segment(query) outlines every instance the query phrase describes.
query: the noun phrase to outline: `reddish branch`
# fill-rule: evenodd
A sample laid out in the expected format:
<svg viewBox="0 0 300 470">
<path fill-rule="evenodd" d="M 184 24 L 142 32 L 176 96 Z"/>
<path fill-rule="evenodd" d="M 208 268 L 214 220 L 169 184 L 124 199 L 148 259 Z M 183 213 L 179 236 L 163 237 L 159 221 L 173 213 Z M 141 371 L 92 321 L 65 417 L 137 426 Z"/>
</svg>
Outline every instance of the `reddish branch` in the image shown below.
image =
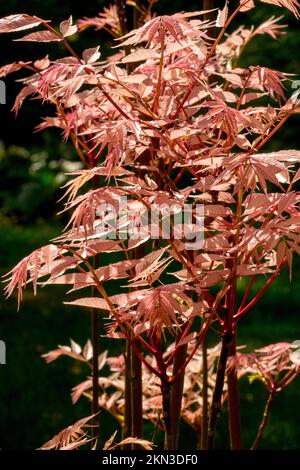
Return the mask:
<svg viewBox="0 0 300 470">
<path fill-rule="evenodd" d="M 273 402 L 276 391 L 274 389 L 270 391 L 268 399 L 266 403 L 265 410 L 264 408 L 263 418 L 259 427 L 257 435 L 254 442 L 251 447 L 251 450 L 257 450 L 262 438 L 269 419 L 271 407 Z"/>
</svg>

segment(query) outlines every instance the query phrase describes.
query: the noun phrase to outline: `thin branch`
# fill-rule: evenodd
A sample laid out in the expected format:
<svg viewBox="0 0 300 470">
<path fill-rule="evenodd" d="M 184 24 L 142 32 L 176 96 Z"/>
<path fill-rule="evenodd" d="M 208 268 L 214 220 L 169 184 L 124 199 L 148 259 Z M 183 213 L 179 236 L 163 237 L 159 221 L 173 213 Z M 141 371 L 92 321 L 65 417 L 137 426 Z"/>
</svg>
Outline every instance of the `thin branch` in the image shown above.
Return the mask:
<svg viewBox="0 0 300 470">
<path fill-rule="evenodd" d="M 240 310 L 239 308 L 238 312 L 233 316 L 236 320 L 238 319 L 251 309 L 261 298 L 266 291 L 270 286 L 276 279 L 280 273 L 284 265 L 287 261 L 287 257 L 284 257 L 284 258 L 277 269 L 268 280 L 266 283 L 258 293 L 245 307 Z"/>
<path fill-rule="evenodd" d="M 205 336 L 202 343 L 202 413 L 200 442 L 198 446 L 201 450 L 207 450 L 208 430 L 208 376 L 207 345 L 207 341 Z"/>
<path fill-rule="evenodd" d="M 228 358 L 231 344 L 233 337 L 232 333 L 227 333 L 223 334 L 222 342 L 222 346 L 218 362 L 216 380 L 213 395 L 211 407 L 209 424 L 208 429 L 208 442 L 207 446 L 208 450 L 214 449 L 217 420 L 221 410 L 222 397 L 224 385 L 226 368 Z"/>
<path fill-rule="evenodd" d="M 256 450 L 258 447 L 260 443 L 267 425 L 270 413 L 272 403 L 276 392 L 274 388 L 273 390 L 270 391 L 268 399 L 264 410 L 263 417 L 263 418 L 259 427 L 257 435 L 254 442 L 251 447 L 251 450 Z"/>
<path fill-rule="evenodd" d="M 251 291 L 251 288 L 255 279 L 255 275 L 253 275 L 250 280 L 248 284 L 247 288 L 241 303 L 239 307 L 240 312 L 244 307 L 247 301 Z"/>
<path fill-rule="evenodd" d="M 188 357 L 184 363 L 180 368 L 177 373 L 170 378 L 169 381 L 171 383 L 175 382 L 180 374 L 184 371 L 196 352 L 200 346 L 202 341 L 208 330 L 210 325 L 211 319 L 209 319 L 204 324 L 202 329 L 199 334 L 198 339 L 194 347 Z"/>
</svg>

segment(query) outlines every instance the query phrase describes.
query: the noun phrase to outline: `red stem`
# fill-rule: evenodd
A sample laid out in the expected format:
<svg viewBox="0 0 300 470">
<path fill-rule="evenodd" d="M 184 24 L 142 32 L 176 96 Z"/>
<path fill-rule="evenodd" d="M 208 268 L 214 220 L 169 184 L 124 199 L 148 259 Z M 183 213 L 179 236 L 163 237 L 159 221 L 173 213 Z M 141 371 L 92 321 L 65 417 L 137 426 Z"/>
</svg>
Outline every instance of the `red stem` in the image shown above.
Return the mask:
<svg viewBox="0 0 300 470">
<path fill-rule="evenodd" d="M 255 279 L 255 276 L 252 276 L 248 284 L 247 289 L 244 296 L 242 301 L 239 307 L 239 311 L 243 309 L 250 294 L 251 288 Z"/>
<path fill-rule="evenodd" d="M 231 450 L 240 450 L 242 447 L 241 424 L 240 413 L 240 404 L 238 382 L 237 372 L 236 367 L 232 367 L 227 373 L 228 399 L 228 412 L 229 422 L 230 438 Z M 229 350 L 229 356 L 236 356 L 236 333 L 233 337 L 233 340 Z"/>
<path fill-rule="evenodd" d="M 233 336 L 231 332 L 224 332 L 222 339 L 222 345 L 217 368 L 216 380 L 212 400 L 209 423 L 208 432 L 208 442 L 207 446 L 208 450 L 214 449 L 217 420 L 221 410 L 222 398 L 223 391 L 224 387 L 225 376 L 227 361 L 229 355 L 230 347 L 232 343 Z"/>
<path fill-rule="evenodd" d="M 240 415 L 239 390 L 238 387 L 237 371 L 235 365 L 227 374 L 228 400 L 228 419 L 230 435 L 230 445 L 232 450 L 240 450 L 242 446 Z M 230 346 L 229 345 L 228 357 L 236 355 L 236 334 L 234 321 L 234 317 L 236 306 L 237 289 L 236 276 L 236 259 L 228 261 L 227 266 L 230 270 L 234 271 L 234 275 L 226 299 L 226 306 L 228 310 L 228 313 L 225 319 L 226 328 L 232 335 L 232 340 Z"/>
<path fill-rule="evenodd" d="M 234 317 L 236 321 L 238 319 L 251 309 L 260 299 L 269 287 L 274 281 L 276 279 L 287 260 L 286 256 L 280 264 L 278 268 L 268 280 L 266 283 L 258 293 L 245 307 L 238 311 Z"/>
<path fill-rule="evenodd" d="M 178 377 L 176 381 L 172 385 L 171 389 L 170 404 L 170 423 L 172 439 L 172 450 L 177 450 L 178 446 L 181 412 L 183 392 L 184 386 L 184 375 L 185 377 L 184 370 Z M 187 353 L 187 344 L 178 347 L 176 355 L 174 359 L 173 371 L 173 375 L 176 375 L 179 370 L 184 363 Z M 178 339 L 180 342 L 180 334 Z"/>
<path fill-rule="evenodd" d="M 192 319 L 187 322 L 183 332 L 180 339 L 181 339 L 181 341 L 187 336 L 188 332 L 189 332 L 194 320 Z M 170 355 L 165 363 L 166 365 L 167 366 L 171 364 L 173 360 L 177 353 L 176 346 L 175 346 L 174 350 Z"/>
<path fill-rule="evenodd" d="M 204 336 L 207 332 L 210 325 L 210 320 L 208 320 L 204 325 L 204 326 L 200 332 L 199 337 L 192 351 L 184 363 L 175 375 L 172 376 L 169 380 L 170 384 L 176 381 L 178 377 L 186 368 L 189 363 L 193 357 L 195 353 L 200 346 Z"/>
<path fill-rule="evenodd" d="M 262 421 L 259 427 L 257 435 L 253 444 L 251 447 L 251 450 L 256 450 L 259 445 L 268 422 L 271 407 L 276 391 L 277 390 L 273 389 L 270 392 L 264 411 Z"/>
</svg>

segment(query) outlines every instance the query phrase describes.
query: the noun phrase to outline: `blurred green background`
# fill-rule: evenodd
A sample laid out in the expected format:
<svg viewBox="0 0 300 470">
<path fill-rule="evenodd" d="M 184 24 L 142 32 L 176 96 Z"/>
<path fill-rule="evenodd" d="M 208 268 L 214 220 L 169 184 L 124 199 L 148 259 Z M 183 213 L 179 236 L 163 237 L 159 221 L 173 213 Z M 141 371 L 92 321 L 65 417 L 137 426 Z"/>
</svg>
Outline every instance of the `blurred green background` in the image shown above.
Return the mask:
<svg viewBox="0 0 300 470">
<path fill-rule="evenodd" d="M 29 289 L 26 293 L 19 313 L 16 312 L 16 298 L 5 301 L 1 290 L 0 317 L 0 338 L 7 344 L 7 365 L 0 365 L 0 449 L 37 448 L 64 427 L 91 413 L 89 403 L 83 399 L 74 407 L 71 402 L 69 391 L 85 377 L 85 369 L 65 357 L 47 366 L 40 356 L 58 344 L 67 344 L 70 337 L 83 344 L 89 336 L 89 316 L 88 311 L 63 305 L 65 289 L 49 287 L 42 289 L 35 299 Z M 55 204 L 62 194 L 60 188 L 64 181 L 64 172 L 78 168 L 78 162 L 71 146 L 61 142 L 58 131 L 33 134 L 34 127 L 39 123 L 40 115 L 45 116 L 50 111 L 45 105 L 42 111 L 39 101 L 26 102 L 17 119 L 9 111 L 20 86 L 11 77 L 5 81 L 7 88 L 7 106 L 0 105 L 0 274 L 7 272 L 25 255 L 59 234 L 65 221 L 55 214 L 62 209 L 62 203 Z M 295 262 L 293 284 L 289 283 L 287 273 L 282 274 L 260 303 L 239 326 L 239 344 L 246 344 L 250 349 L 274 342 L 300 339 L 299 307 L 300 301 L 299 281 L 299 262 Z M 271 38 L 259 37 L 246 50 L 240 65 L 262 65 L 298 75 L 300 62 L 299 49 L 300 45 L 299 24 L 287 13 L 283 22 L 289 24 L 288 34 L 275 43 Z M 299 378 L 275 400 L 269 424 L 261 447 L 268 449 L 298 449 L 300 440 Z M 18 0 L 9 0 L 0 4 L 0 17 L 17 12 L 25 12 L 53 20 L 58 23 L 72 14 L 75 19 L 85 16 L 94 16 L 109 2 L 96 0 L 79 3 L 55 0 L 23 0 L 21 8 Z M 242 421 L 246 447 L 250 445 L 261 417 L 266 395 L 265 390 L 260 383 L 248 384 L 246 380 L 241 383 L 242 399 Z M 48 51 L 48 46 L 16 43 L 8 36 L 3 34 L 0 38 L 0 66 L 14 61 L 43 57 Z M 299 118 L 294 117 L 280 132 L 269 148 L 299 148 Z M 265 4 L 253 11 L 239 16 L 235 24 L 258 24 L 272 15 L 280 15 L 284 11 Z M 104 33 L 88 31 L 79 40 L 74 39 L 74 47 L 79 51 L 99 44 L 107 52 L 112 42 Z M 202 1 L 162 0 L 156 6 L 156 11 L 165 14 L 185 9 L 189 11 L 202 9 Z M 217 443 L 218 448 L 227 448 L 226 413 L 224 409 L 218 430 Z M 115 429 L 115 424 L 106 414 L 101 413 L 102 437 L 107 439 Z M 182 447 L 189 448 L 194 437 L 186 427 Z M 53 58 L 64 52 L 59 45 L 50 49 Z M 102 341 L 99 348 L 105 349 L 106 344 Z M 221 0 L 216 3 L 221 7 L 225 0 Z"/>
</svg>

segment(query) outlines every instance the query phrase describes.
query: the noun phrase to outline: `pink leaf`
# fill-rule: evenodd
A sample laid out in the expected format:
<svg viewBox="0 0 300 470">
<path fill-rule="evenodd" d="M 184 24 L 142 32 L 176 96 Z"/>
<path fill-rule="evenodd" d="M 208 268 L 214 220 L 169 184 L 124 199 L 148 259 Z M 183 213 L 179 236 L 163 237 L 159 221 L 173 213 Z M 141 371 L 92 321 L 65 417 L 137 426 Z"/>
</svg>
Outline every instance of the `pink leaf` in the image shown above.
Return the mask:
<svg viewBox="0 0 300 470">
<path fill-rule="evenodd" d="M 76 404 L 79 399 L 84 393 L 85 391 L 90 389 L 92 386 L 92 380 L 90 379 L 85 380 L 85 381 L 74 387 L 73 387 L 71 396 L 72 398 L 72 403 L 75 404 Z"/>
<path fill-rule="evenodd" d="M 146 290 L 139 290 L 135 291 L 125 294 L 119 294 L 111 296 L 110 299 L 111 303 L 117 306 L 117 307 L 128 308 L 134 305 L 145 296 L 145 293 L 149 291 Z M 108 304 L 105 299 L 97 297 L 86 297 L 88 298 L 83 298 L 70 302 L 65 302 L 65 304 L 86 307 L 91 308 L 95 308 L 103 310 L 110 310 L 110 306 Z"/>
<path fill-rule="evenodd" d="M 276 23 L 284 17 L 282 16 L 275 18 L 273 15 L 271 18 L 264 22 L 259 26 L 255 29 L 254 34 L 256 35 L 267 34 L 273 38 L 274 39 L 281 36 L 286 34 L 286 32 L 281 30 L 286 29 L 288 25 L 284 24 L 282 24 Z"/>
<path fill-rule="evenodd" d="M 31 33 L 21 38 L 13 40 L 15 41 L 32 42 L 51 42 L 58 41 L 56 42 L 62 41 L 62 38 L 61 38 L 54 33 L 53 32 L 46 30 L 42 30 L 44 31 L 40 31 L 32 33 Z"/>
<path fill-rule="evenodd" d="M 183 293 L 183 289 L 177 284 L 169 284 L 171 285 L 162 286 L 149 290 L 138 304 L 137 313 L 139 320 L 141 321 L 150 323 L 151 328 L 160 327 L 164 325 L 171 331 L 174 325 L 176 325 L 178 316 L 182 315 L 183 311 L 181 305 L 182 301 L 190 302 L 190 299 Z"/>
<path fill-rule="evenodd" d="M 46 23 L 47 21 L 34 16 L 30 16 L 26 14 L 14 14 L 16 15 L 11 15 L 0 19 L 0 33 L 16 32 L 36 27 L 43 23 Z"/>
<path fill-rule="evenodd" d="M 47 442 L 38 450 L 70 450 L 78 447 L 84 444 L 90 440 L 86 438 L 86 433 L 85 429 L 90 425 L 86 424 L 96 415 L 92 415 L 85 418 L 79 420 L 75 423 L 62 430 L 62 431 Z"/>
<path fill-rule="evenodd" d="M 204 208 L 204 214 L 211 217 L 217 217 L 222 216 L 224 217 L 233 215 L 232 214 L 232 212 L 230 208 L 220 204 L 221 205 L 206 205 Z"/>
<path fill-rule="evenodd" d="M 17 72 L 18 71 L 24 67 L 29 64 L 31 64 L 31 60 L 30 62 L 21 62 L 8 64 L 2 67 L 0 67 L 0 78 L 4 77 L 11 73 Z"/>
<path fill-rule="evenodd" d="M 73 21 L 72 15 L 71 17 L 70 15 L 69 19 L 62 22 L 61 21 L 60 27 L 60 31 L 63 36 L 66 37 L 70 36 L 76 33 L 77 31 L 77 27 L 76 25 L 72 25 Z"/>
<path fill-rule="evenodd" d="M 34 67 L 38 69 L 38 70 L 42 70 L 47 69 L 50 65 L 50 61 L 48 55 L 44 58 L 39 60 L 36 60 L 34 63 Z"/>
<path fill-rule="evenodd" d="M 139 48 L 134 52 L 130 54 L 129 54 L 122 59 L 122 63 L 126 63 L 141 62 L 150 59 L 157 59 L 160 55 L 155 51 L 151 49 L 145 49 Z"/>
<path fill-rule="evenodd" d="M 24 100 L 30 96 L 31 95 L 35 93 L 35 89 L 30 85 L 27 85 L 20 91 L 16 97 L 12 111 L 17 115 L 19 111 L 23 104 Z"/>
<path fill-rule="evenodd" d="M 269 4 L 276 6 L 287 8 L 290 11 L 297 17 L 295 18 L 300 18 L 299 12 L 298 10 L 300 6 L 298 0 L 260 0 L 261 2 Z"/>
<path fill-rule="evenodd" d="M 94 63 L 95 62 L 100 58 L 101 54 L 99 51 L 100 47 L 101 46 L 98 46 L 94 48 L 86 49 L 83 53 L 83 59 L 86 64 Z"/>
<path fill-rule="evenodd" d="M 300 168 L 299 168 L 296 173 L 293 179 L 293 184 L 297 182 L 300 178 Z"/>
<path fill-rule="evenodd" d="M 22 298 L 22 289 L 31 281 L 33 284 L 34 293 L 36 293 L 38 278 L 50 273 L 54 260 L 61 256 L 62 250 L 57 248 L 57 246 L 53 245 L 47 245 L 33 252 L 18 263 L 10 272 L 5 275 L 5 282 L 8 283 L 5 289 L 7 297 L 10 296 L 16 287 L 18 290 L 18 309 Z"/>
<path fill-rule="evenodd" d="M 226 0 L 226 1 L 225 5 L 223 9 L 218 11 L 218 14 L 216 22 L 216 26 L 219 27 L 223 27 L 225 24 L 227 20 L 228 12 L 228 0 Z"/>
</svg>

